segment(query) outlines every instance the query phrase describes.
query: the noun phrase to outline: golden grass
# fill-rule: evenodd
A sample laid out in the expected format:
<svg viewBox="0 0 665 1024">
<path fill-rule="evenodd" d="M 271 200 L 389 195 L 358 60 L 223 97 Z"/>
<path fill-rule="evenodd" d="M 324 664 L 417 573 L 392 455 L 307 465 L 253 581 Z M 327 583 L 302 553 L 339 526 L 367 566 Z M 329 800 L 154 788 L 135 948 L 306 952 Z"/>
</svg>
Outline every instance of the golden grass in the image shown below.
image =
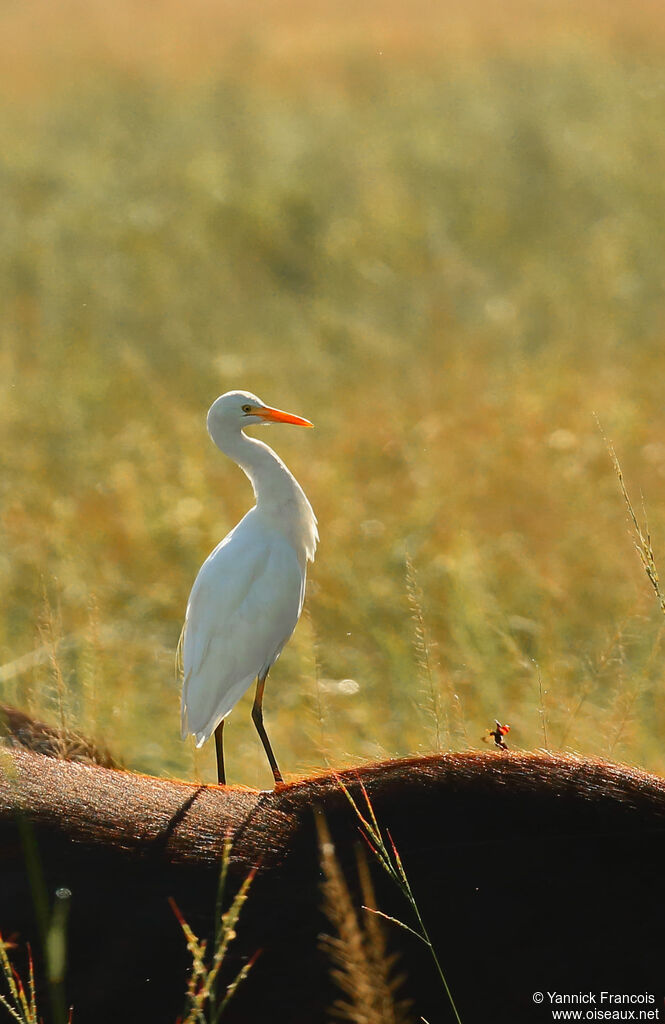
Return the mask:
<svg viewBox="0 0 665 1024">
<path fill-rule="evenodd" d="M 121 0 L 111 5 L 99 0 L 63 0 L 57 6 L 44 0 L 30 0 L 21 4 L 5 4 L 0 17 L 0 83 L 16 97 L 43 94 L 99 72 L 170 80 L 177 83 L 214 79 L 229 65 L 242 78 L 252 66 L 252 74 L 273 87 L 290 89 L 323 82 L 339 83 L 345 59 L 351 53 L 358 61 L 409 66 L 416 62 L 438 63 L 442 58 L 461 61 L 499 52 L 520 53 L 590 45 L 631 54 L 661 55 L 665 40 L 665 16 L 658 0 L 644 0 L 637 6 L 629 0 L 585 0 L 506 0 L 500 6 L 487 0 L 472 0 L 464 4 L 423 0 L 363 0 L 359 3 L 342 3 L 331 0 L 292 0 L 282 3 L 249 0 L 245 2 L 194 0 L 185 6 L 172 0 Z"/>
<path fill-rule="evenodd" d="M 313 419 L 318 431 L 264 433 L 301 480 L 320 518 L 322 543 L 309 587 L 308 614 L 267 682 L 265 708 L 271 739 L 286 770 L 479 742 L 496 718 L 511 725 L 511 747 L 565 746 L 665 770 L 660 616 L 626 530 L 623 500 L 594 420 L 595 412 L 614 441 L 633 494 L 644 493 L 654 552 L 664 551 L 665 445 L 662 263 L 665 232 L 665 91 L 659 59 L 665 21 L 660 5 L 510 3 L 491 5 L 302 5 L 233 5 L 170 5 L 13 5 L 2 11 L 0 78 L 11 79 L 0 113 L 4 174 L 0 259 L 0 435 L 4 460 L 0 489 L 0 675 L 3 698 L 57 720 L 64 687 L 67 725 L 99 737 L 126 763 L 144 770 L 213 777 L 213 752 L 196 755 L 178 739 L 178 692 L 171 667 L 188 592 L 201 560 L 251 503 L 247 481 L 210 444 L 204 428 L 206 408 L 218 393 L 238 385 Z M 227 731 L 230 780 L 265 786 L 270 780 L 250 721 L 248 697 L 232 715 Z M 45 589 L 63 635 L 39 638 Z M 423 651 L 431 660 L 423 700 Z"/>
</svg>

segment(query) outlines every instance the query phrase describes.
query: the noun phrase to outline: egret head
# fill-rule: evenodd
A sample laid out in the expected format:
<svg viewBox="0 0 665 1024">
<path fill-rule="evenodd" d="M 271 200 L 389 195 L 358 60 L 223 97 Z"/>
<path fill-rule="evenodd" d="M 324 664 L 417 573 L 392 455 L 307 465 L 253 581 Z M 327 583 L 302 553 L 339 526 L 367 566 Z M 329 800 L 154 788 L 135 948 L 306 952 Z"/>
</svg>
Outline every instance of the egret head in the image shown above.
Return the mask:
<svg viewBox="0 0 665 1024">
<path fill-rule="evenodd" d="M 207 420 L 209 432 L 214 441 L 221 434 L 236 430 L 241 430 L 254 424 L 268 424 L 272 422 L 288 423 L 302 426 L 311 427 L 312 423 L 303 418 L 268 406 L 252 393 L 238 390 L 228 392 L 216 399 L 210 408 Z"/>
</svg>

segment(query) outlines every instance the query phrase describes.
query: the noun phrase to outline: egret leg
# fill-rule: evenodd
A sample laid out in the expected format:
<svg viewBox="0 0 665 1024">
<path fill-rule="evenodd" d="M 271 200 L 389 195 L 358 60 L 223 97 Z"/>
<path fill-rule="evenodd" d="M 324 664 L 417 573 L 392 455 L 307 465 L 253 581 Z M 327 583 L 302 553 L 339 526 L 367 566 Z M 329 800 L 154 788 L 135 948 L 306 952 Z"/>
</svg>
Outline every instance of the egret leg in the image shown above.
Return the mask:
<svg viewBox="0 0 665 1024">
<path fill-rule="evenodd" d="M 215 741 L 217 760 L 217 764 L 218 784 L 222 785 L 226 784 L 224 760 L 223 747 L 223 732 L 224 720 L 222 720 L 215 730 Z"/>
<path fill-rule="evenodd" d="M 259 734 L 273 773 L 275 784 L 280 784 L 284 782 L 272 750 L 263 722 L 263 697 L 267 673 L 262 677 L 258 678 L 256 694 L 252 710 L 252 718 Z"/>
</svg>

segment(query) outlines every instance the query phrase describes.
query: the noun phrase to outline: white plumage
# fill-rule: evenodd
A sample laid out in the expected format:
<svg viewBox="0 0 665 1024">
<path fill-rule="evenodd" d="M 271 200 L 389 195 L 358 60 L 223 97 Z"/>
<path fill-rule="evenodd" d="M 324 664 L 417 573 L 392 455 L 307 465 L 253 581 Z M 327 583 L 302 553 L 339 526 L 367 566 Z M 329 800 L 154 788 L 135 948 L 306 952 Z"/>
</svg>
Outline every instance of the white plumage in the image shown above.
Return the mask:
<svg viewBox="0 0 665 1024">
<path fill-rule="evenodd" d="M 307 562 L 313 560 L 318 539 L 316 517 L 300 485 L 271 448 L 242 432 L 244 427 L 257 423 L 284 422 L 311 427 L 310 422 L 267 406 L 253 394 L 236 390 L 219 397 L 208 412 L 208 429 L 213 442 L 245 471 L 253 487 L 257 503 L 204 561 L 190 594 L 180 646 L 183 674 L 181 718 L 183 738 L 192 732 L 199 747 L 216 732 L 219 781 L 224 782 L 222 739 L 223 720 L 256 678 L 258 683 L 253 715 L 277 782 L 282 780 L 262 723 L 262 701 L 265 678 L 297 625 L 304 599 Z"/>
<path fill-rule="evenodd" d="M 302 608 L 305 574 L 292 547 L 279 532 L 262 523 L 254 508 L 220 544 L 204 563 L 197 577 L 188 603 L 183 650 L 184 681 L 182 703 L 182 737 L 192 732 L 199 747 L 209 738 L 221 719 L 226 716 L 256 678 L 269 670 L 294 630 Z"/>
</svg>

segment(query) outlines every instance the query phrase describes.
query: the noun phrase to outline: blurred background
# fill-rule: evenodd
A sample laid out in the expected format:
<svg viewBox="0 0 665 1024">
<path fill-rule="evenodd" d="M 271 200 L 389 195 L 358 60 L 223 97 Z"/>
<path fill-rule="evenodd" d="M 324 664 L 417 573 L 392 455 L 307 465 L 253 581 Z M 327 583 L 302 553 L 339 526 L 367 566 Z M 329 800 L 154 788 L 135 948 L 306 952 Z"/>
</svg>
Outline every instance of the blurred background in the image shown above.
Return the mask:
<svg viewBox="0 0 665 1024">
<path fill-rule="evenodd" d="M 189 590 L 204 556 L 252 504 L 249 483 L 206 437 L 205 414 L 215 396 L 237 386 L 316 422 L 317 431 L 263 431 L 302 483 L 320 519 L 321 545 L 310 578 L 306 614 L 267 683 L 265 720 L 284 773 L 412 753 L 481 746 L 496 717 L 511 724 L 511 747 L 569 749 L 665 770 L 664 618 L 635 551 L 618 483 L 597 420 L 614 443 L 638 514 L 643 496 L 657 563 L 665 568 L 665 16 L 660 2 L 536 0 L 295 2 L 4 0 L 0 9 L 0 665 L 0 698 L 103 740 L 131 769 L 213 780 L 214 752 L 181 742 L 174 655 Z M 267 787 L 272 779 L 250 719 L 251 693 L 234 710 L 225 733 L 229 781 Z"/>
</svg>

